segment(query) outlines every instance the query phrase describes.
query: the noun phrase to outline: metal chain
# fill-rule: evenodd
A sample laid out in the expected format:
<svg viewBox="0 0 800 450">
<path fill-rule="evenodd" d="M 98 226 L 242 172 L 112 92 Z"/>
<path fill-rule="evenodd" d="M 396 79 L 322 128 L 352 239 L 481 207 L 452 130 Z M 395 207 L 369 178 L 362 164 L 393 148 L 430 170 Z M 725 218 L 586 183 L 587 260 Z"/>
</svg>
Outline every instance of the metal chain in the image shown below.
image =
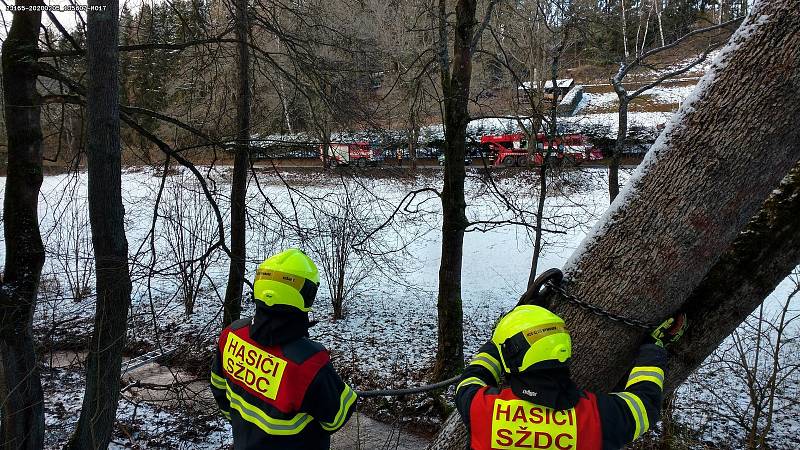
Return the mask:
<svg viewBox="0 0 800 450">
<path fill-rule="evenodd" d="M 561 286 L 552 279 L 548 279 L 544 284 L 558 293 L 569 302 L 589 311 L 596 315 L 637 328 L 650 331 L 656 325 L 636 319 L 624 317 L 608 311 L 584 301 L 569 293 Z M 436 383 L 412 388 L 400 389 L 390 389 L 366 391 L 356 391 L 359 397 L 369 397 L 398 396 L 426 392 L 447 387 L 457 382 L 460 376 L 456 376 L 449 379 Z"/>
<path fill-rule="evenodd" d="M 569 302 L 589 311 L 596 315 L 607 318 L 613 321 L 620 322 L 630 326 L 648 331 L 655 328 L 656 324 L 649 323 L 644 321 L 632 318 L 624 317 L 608 311 L 584 301 L 569 293 L 561 286 L 552 280 L 548 280 L 545 284 L 552 289 L 561 294 L 561 296 Z"/>
</svg>

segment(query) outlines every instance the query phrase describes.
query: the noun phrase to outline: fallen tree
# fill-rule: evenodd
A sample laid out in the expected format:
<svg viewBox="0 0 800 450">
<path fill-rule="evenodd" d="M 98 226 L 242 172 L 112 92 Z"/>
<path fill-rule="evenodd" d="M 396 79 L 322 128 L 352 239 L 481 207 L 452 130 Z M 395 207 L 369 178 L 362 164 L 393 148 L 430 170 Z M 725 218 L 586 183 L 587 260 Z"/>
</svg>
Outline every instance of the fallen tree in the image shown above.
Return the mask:
<svg viewBox="0 0 800 450">
<path fill-rule="evenodd" d="M 800 263 L 800 185 L 800 162 L 791 171 L 757 214 L 739 235 L 731 247 L 719 260 L 684 304 L 684 309 L 690 322 L 714 324 L 707 327 L 696 326 L 688 329 L 682 341 L 672 350 L 670 358 L 670 376 L 664 388 L 670 393 L 699 366 L 708 354 L 707 349 L 718 347 L 722 340 L 733 332 L 743 318 L 752 313 L 782 280 L 786 279 Z"/>
<path fill-rule="evenodd" d="M 760 217 L 753 218 L 772 192 L 800 158 L 800 100 L 795 93 L 800 80 L 800 14 L 792 0 L 761 2 L 739 28 L 696 89 L 694 98 L 686 101 L 651 149 L 626 187 L 566 265 L 566 287 L 570 293 L 612 313 L 648 322 L 657 322 L 679 310 L 688 310 L 695 321 L 679 351 L 680 368 L 669 377 L 673 387 L 681 381 L 753 310 L 737 306 L 722 295 L 705 295 L 697 288 L 703 284 L 711 290 L 727 285 L 740 301 L 755 307 L 780 280 L 779 275 L 797 265 L 798 241 L 787 219 L 760 222 L 783 230 L 775 244 L 788 256 L 757 270 L 751 261 L 749 274 L 742 270 L 728 274 L 716 264 L 736 265 L 737 258 L 725 259 L 738 250 L 734 243 L 751 219 L 756 223 Z M 556 300 L 553 307 L 566 321 L 574 338 L 573 378 L 587 389 L 611 390 L 625 374 L 645 331 L 595 315 L 570 303 Z M 464 429 L 456 415 L 451 415 L 431 449 L 461 449 L 466 446 Z M 766 259 L 778 250 L 765 249 L 748 255 Z M 758 277 L 761 269 L 775 272 L 770 278 Z M 706 278 L 719 270 L 718 279 Z M 774 236 L 765 231 L 763 239 Z"/>
</svg>

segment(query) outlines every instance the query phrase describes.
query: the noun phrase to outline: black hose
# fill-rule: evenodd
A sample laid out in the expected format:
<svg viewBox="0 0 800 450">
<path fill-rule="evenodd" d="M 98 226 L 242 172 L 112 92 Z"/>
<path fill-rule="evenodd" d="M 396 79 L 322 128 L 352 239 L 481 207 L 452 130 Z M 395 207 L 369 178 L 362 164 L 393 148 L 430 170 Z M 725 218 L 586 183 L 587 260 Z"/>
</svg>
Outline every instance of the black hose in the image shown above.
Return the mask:
<svg viewBox="0 0 800 450">
<path fill-rule="evenodd" d="M 421 393 L 435 390 L 447 387 L 455 383 L 461 377 L 459 375 L 433 384 L 420 386 L 411 388 L 397 389 L 369 390 L 371 391 L 356 391 L 357 395 L 362 398 L 392 396 L 398 396 Z"/>
</svg>

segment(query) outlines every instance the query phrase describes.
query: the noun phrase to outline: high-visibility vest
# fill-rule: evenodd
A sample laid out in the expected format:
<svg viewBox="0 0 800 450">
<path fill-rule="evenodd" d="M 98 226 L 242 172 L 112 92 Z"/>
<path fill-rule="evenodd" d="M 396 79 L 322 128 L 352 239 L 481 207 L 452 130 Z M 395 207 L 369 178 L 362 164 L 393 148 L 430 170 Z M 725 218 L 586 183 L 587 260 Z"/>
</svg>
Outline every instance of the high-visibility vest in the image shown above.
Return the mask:
<svg viewBox="0 0 800 450">
<path fill-rule="evenodd" d="M 299 411 L 308 388 L 321 368 L 330 361 L 328 350 L 320 350 L 299 363 L 294 362 L 284 354 L 280 346 L 272 346 L 262 347 L 249 338 L 249 325 L 239 328 L 225 328 L 219 342 L 219 349 L 222 360 L 222 368 L 227 384 L 228 397 L 231 403 L 231 408 L 235 409 L 248 421 L 256 425 L 268 434 L 289 435 L 300 433 L 314 418 Z M 249 396 L 238 395 L 236 391 L 245 391 Z M 282 417 L 275 417 L 274 410 L 278 411 Z"/>
<path fill-rule="evenodd" d="M 592 393 L 586 392 L 575 407 L 569 410 L 559 411 L 521 399 L 514 394 L 510 388 L 501 390 L 483 387 L 474 395 L 470 408 L 470 449 L 475 450 L 496 450 L 519 449 L 546 450 L 600 450 L 602 446 L 602 433 L 596 398 Z"/>
</svg>

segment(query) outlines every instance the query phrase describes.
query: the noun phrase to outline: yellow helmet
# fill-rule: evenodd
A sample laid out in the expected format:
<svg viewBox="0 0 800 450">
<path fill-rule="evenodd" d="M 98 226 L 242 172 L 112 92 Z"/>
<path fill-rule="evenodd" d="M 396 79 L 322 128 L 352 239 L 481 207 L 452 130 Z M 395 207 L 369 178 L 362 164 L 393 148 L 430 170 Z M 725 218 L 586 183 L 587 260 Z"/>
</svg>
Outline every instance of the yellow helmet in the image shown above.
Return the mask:
<svg viewBox="0 0 800 450">
<path fill-rule="evenodd" d="M 268 306 L 285 305 L 306 312 L 311 310 L 319 284 L 319 275 L 317 267 L 311 259 L 299 249 L 290 248 L 267 259 L 259 265 L 254 282 L 253 297 Z"/>
<path fill-rule="evenodd" d="M 492 335 L 492 341 L 498 349 L 504 370 L 508 373 L 517 373 L 525 371 L 535 364 L 544 363 L 538 367 L 556 367 L 563 366 L 572 355 L 571 339 L 564 322 L 559 316 L 544 308 L 532 305 L 520 305 L 501 318 Z"/>
</svg>

